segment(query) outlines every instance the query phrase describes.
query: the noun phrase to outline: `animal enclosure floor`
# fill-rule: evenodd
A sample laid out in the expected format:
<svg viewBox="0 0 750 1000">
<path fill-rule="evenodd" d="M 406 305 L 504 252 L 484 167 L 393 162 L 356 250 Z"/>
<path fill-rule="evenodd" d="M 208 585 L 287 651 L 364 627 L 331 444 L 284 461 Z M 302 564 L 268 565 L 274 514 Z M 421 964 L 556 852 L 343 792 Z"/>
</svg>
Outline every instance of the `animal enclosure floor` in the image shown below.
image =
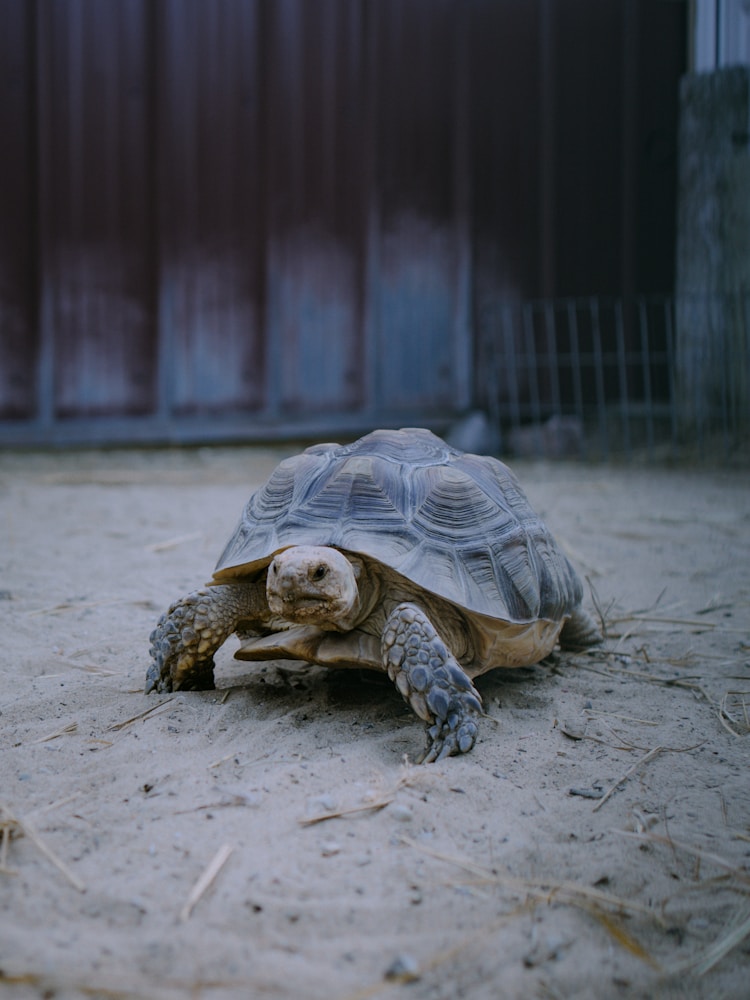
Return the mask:
<svg viewBox="0 0 750 1000">
<path fill-rule="evenodd" d="M 151 627 L 171 600 L 206 582 L 250 492 L 290 450 L 268 449 L 0 454 L 0 994 L 5 998 L 71 998 L 382 1000 L 534 998 L 714 998 L 747 995 L 750 948 L 750 477 L 746 472 L 514 463 L 526 492 L 589 584 L 608 631 L 602 648 L 531 669 L 495 672 L 478 680 L 486 711 L 475 750 L 463 757 L 417 767 L 424 727 L 380 675 L 235 662 L 231 642 L 218 658 L 216 692 L 143 695 Z"/>
</svg>

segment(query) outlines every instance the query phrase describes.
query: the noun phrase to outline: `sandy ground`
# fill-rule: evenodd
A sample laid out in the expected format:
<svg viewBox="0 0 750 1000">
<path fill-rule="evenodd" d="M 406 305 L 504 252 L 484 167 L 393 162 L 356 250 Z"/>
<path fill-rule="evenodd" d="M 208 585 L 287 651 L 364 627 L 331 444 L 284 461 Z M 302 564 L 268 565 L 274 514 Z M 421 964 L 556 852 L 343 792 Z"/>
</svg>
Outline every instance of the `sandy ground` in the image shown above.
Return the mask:
<svg viewBox="0 0 750 1000">
<path fill-rule="evenodd" d="M 284 449 L 0 455 L 0 677 L 0 994 L 4 998 L 302 998 L 314 1000 L 481 998 L 733 997 L 750 996 L 750 736 L 750 475 L 741 471 L 594 467 L 524 463 L 515 466 L 530 497 L 595 589 L 609 628 L 603 649 L 536 668 L 496 672 L 478 681 L 488 714 L 473 752 L 435 765 L 414 765 L 424 744 L 423 726 L 379 675 L 235 662 L 231 642 L 219 657 L 217 692 L 143 696 L 149 631 L 170 600 L 206 581 L 247 497 L 285 453 Z"/>
</svg>

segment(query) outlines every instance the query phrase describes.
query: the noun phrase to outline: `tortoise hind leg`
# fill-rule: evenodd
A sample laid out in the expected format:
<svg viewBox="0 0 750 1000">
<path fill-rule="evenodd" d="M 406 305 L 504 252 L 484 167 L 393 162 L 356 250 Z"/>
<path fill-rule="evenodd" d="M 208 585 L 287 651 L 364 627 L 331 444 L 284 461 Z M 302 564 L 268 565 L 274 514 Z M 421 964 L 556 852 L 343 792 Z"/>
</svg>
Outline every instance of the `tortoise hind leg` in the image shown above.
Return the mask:
<svg viewBox="0 0 750 1000">
<path fill-rule="evenodd" d="M 561 648 L 573 652 L 583 650 L 602 641 L 602 635 L 594 620 L 580 605 L 574 611 L 571 616 L 565 623 L 561 631 L 559 639 Z"/>
<path fill-rule="evenodd" d="M 476 719 L 482 712 L 481 698 L 468 677 L 439 636 L 425 613 L 416 605 L 405 603 L 397 606 L 386 621 L 382 641 L 383 665 L 401 694 L 420 718 L 429 723 L 428 734 L 430 743 L 423 758 L 424 762 L 436 761 L 450 755 L 468 752 L 474 745 L 478 730 Z"/>
<path fill-rule="evenodd" d="M 254 584 L 238 584 L 211 587 L 190 594 L 172 604 L 159 621 L 150 636 L 152 661 L 147 673 L 145 691 L 206 690 L 214 688 L 214 653 L 237 628 L 241 622 L 257 616 L 257 588 Z"/>
</svg>

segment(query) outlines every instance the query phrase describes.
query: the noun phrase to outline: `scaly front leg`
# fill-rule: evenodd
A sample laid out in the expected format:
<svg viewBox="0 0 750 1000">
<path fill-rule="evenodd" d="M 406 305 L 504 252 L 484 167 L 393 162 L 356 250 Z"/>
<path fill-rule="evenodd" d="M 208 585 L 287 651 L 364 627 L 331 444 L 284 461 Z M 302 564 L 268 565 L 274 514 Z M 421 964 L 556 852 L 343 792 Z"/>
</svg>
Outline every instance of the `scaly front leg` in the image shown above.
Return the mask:
<svg viewBox="0 0 750 1000">
<path fill-rule="evenodd" d="M 152 662 L 147 672 L 145 691 L 206 690 L 214 688 L 214 654 L 225 641 L 242 623 L 260 621 L 268 611 L 265 606 L 264 587 L 256 582 L 209 587 L 176 601 L 160 619 L 150 637 Z"/>
<path fill-rule="evenodd" d="M 423 762 L 432 762 L 450 755 L 468 752 L 474 745 L 478 730 L 476 719 L 482 714 L 481 698 L 468 677 L 440 637 L 424 612 L 417 605 L 405 603 L 396 607 L 387 620 L 382 639 L 382 655 L 384 667 L 404 698 L 420 718 L 429 723 L 428 732 L 430 743 L 423 758 Z"/>
</svg>

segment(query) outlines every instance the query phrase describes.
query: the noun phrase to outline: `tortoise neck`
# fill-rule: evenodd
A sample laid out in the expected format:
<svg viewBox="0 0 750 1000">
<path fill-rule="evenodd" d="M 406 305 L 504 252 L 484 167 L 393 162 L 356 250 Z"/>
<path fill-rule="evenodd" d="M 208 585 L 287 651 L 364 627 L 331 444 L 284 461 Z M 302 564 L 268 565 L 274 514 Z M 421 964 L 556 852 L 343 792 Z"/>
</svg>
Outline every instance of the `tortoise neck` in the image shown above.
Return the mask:
<svg viewBox="0 0 750 1000">
<path fill-rule="evenodd" d="M 358 597 L 358 607 L 351 627 L 356 628 L 364 621 L 371 617 L 373 611 L 380 602 L 383 589 L 380 577 L 375 568 L 369 560 L 358 557 L 349 557 L 355 569 L 357 575 Z"/>
</svg>

